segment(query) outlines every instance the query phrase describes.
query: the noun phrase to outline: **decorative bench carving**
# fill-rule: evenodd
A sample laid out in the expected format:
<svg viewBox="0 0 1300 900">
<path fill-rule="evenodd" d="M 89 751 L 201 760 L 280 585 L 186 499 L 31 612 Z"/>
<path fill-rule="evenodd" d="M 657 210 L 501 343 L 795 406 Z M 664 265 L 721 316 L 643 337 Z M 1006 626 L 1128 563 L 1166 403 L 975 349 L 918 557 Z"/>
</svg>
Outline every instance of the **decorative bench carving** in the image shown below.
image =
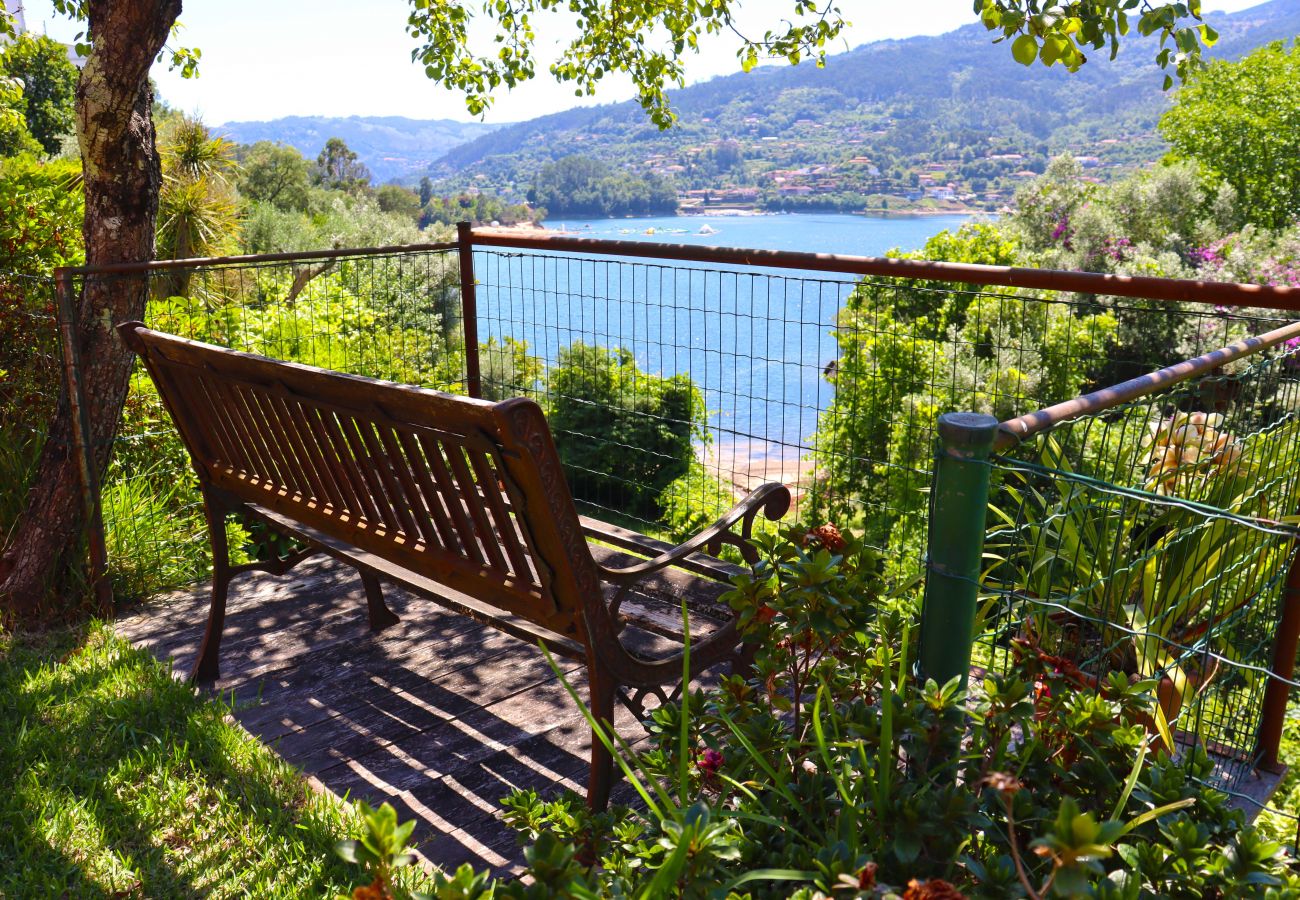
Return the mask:
<svg viewBox="0 0 1300 900">
<path fill-rule="evenodd" d="M 640 715 L 650 695 L 665 699 L 682 689 L 681 650 L 652 657 L 631 649 L 623 638 L 628 619 L 662 635 L 672 632 L 672 616 L 630 614 L 634 598 L 657 579 L 678 586 L 713 585 L 715 596 L 738 568 L 713 558 L 723 544 L 735 545 L 748 562 L 757 558 L 748 538 L 758 512 L 776 521 L 789 509 L 790 494 L 782 484 L 764 484 L 703 533 L 677 546 L 578 517 L 546 420 L 536 402 L 522 397 L 494 403 L 282 362 L 181 339 L 131 322 L 118 326 L 126 343 L 141 356 L 191 455 L 203 496 L 214 562 L 209 622 L 191 676 L 197 682 L 215 680 L 229 583 L 233 576 L 255 568 L 281 574 L 312 553 L 323 552 L 356 567 L 366 590 L 370 628 L 377 630 L 399 621 L 384 602 L 379 579 L 388 579 L 466 615 L 586 664 L 592 713 L 612 724 L 616 697 Z M 307 549 L 280 560 L 233 567 L 229 560 L 225 521 L 234 512 L 248 513 L 304 543 Z M 691 636 L 691 676 L 724 662 L 747 665 L 733 619 L 703 637 Z M 588 804 L 603 809 L 611 787 L 611 756 L 593 734 Z"/>
</svg>

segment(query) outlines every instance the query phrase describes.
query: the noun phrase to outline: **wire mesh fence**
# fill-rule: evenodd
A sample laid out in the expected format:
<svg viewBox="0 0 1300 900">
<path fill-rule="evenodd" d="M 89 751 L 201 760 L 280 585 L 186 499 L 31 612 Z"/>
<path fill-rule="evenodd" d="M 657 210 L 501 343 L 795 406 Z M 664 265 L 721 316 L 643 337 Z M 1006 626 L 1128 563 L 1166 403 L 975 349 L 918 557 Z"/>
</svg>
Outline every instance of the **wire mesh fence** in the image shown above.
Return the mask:
<svg viewBox="0 0 1300 900">
<path fill-rule="evenodd" d="M 0 483 L 11 486 L 0 493 L 0 536 L 10 534 L 21 512 L 26 489 L 34 476 L 39 455 L 46 441 L 48 426 L 62 397 L 62 361 L 57 324 L 55 287 L 52 280 L 44 277 L 5 273 L 0 275 Z"/>
<path fill-rule="evenodd" d="M 148 279 L 147 326 L 230 348 L 361 375 L 457 392 L 465 392 L 465 358 L 460 315 L 458 271 L 454 250 L 442 248 L 387 253 L 364 253 L 244 262 L 152 272 L 88 276 L 119 280 Z M 119 598 L 145 596 L 207 577 L 210 563 L 202 506 L 189 460 L 151 381 L 137 368 L 101 494 L 114 591 Z M 283 549 L 280 536 L 253 522 L 236 526 L 232 544 L 243 557 L 264 557 Z"/>
<path fill-rule="evenodd" d="M 1268 752 L 1258 738 L 1278 633 L 1300 530 L 1300 336 L 1235 361 L 1124 403 L 1102 404 L 1034 435 L 992 460 L 991 518 L 986 540 L 976 659 L 987 668 L 1002 671 L 1015 656 L 1035 657 L 1083 688 L 1109 692 L 1117 674 L 1123 684 L 1148 681 L 1153 698 L 1151 725 L 1176 747 L 1206 747 L 1216 764 L 1212 782 L 1234 789 Z M 1281 336 L 1300 335 L 1295 325 Z"/>
<path fill-rule="evenodd" d="M 791 484 L 797 497 L 792 519 L 832 519 L 886 550 L 896 576 L 915 575 L 923 566 L 934 421 L 946 409 L 975 409 L 1005 418 L 1275 325 L 1282 317 L 1270 312 L 918 279 L 679 260 L 666 248 L 661 258 L 473 246 L 473 295 L 463 298 L 458 246 L 286 255 L 83 278 L 148 280 L 149 326 L 229 347 L 364 375 L 462 392 L 468 390 L 464 310 L 472 314 L 483 397 L 535 396 L 546 408 L 582 512 L 664 537 L 681 537 L 711 522 L 748 490 L 769 479 Z M 207 574 L 202 517 L 186 459 L 147 380 L 135 377 L 102 495 L 117 594 L 132 597 L 187 583 Z M 276 549 L 272 533 L 235 534 L 235 543 L 258 555 Z"/>
<path fill-rule="evenodd" d="M 736 496 L 768 479 L 795 487 L 794 518 L 830 518 L 864 533 L 871 544 L 888 549 L 899 574 L 919 571 L 923 554 L 935 419 L 946 409 L 974 409 L 1005 418 L 1162 365 L 1174 355 L 1195 355 L 1234 337 L 1270 328 L 1286 319 L 1266 311 L 978 286 L 951 282 L 767 269 L 759 267 L 492 247 L 476 250 L 477 304 L 486 397 L 532 394 L 546 405 L 579 500 L 589 514 L 680 536 L 725 510 Z"/>
</svg>

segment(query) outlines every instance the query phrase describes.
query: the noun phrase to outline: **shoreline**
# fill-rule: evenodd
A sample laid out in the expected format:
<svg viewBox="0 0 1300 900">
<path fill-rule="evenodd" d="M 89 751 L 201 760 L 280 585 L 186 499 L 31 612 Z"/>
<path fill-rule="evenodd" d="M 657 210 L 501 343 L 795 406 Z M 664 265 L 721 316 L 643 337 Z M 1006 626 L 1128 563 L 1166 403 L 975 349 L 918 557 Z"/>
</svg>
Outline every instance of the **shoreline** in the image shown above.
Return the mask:
<svg viewBox="0 0 1300 900">
<path fill-rule="evenodd" d="M 795 212 L 740 209 L 723 209 L 704 212 L 679 212 L 671 215 L 659 214 L 643 216 L 610 217 L 609 222 L 625 221 L 631 223 L 648 220 L 672 218 L 686 220 L 710 218 L 747 218 L 793 216 L 850 215 L 863 218 L 886 219 L 899 219 L 956 216 L 976 217 L 996 215 L 988 211 L 967 209 L 959 210 L 921 209 L 911 210 L 877 210 L 844 212 L 810 211 Z M 537 223 L 520 223 L 515 225 L 479 226 L 501 231 L 546 232 L 560 234 L 584 234 L 589 228 L 567 228 L 561 219 L 559 228 L 545 222 Z"/>
</svg>

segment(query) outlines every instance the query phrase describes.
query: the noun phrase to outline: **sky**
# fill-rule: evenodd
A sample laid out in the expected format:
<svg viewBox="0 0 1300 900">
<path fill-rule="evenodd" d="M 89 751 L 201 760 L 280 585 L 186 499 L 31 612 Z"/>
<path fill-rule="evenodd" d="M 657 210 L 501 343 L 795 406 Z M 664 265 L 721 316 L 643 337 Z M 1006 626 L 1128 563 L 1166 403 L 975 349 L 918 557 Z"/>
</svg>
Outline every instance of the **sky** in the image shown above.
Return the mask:
<svg viewBox="0 0 1300 900">
<path fill-rule="evenodd" d="M 472 120 L 460 96 L 431 82 L 409 56 L 416 43 L 405 31 L 409 0 L 188 0 L 180 19 L 184 27 L 176 44 L 202 50 L 200 78 L 185 80 L 162 63 L 153 70 L 161 97 L 170 104 L 200 116 L 210 125 L 294 115 L 348 116 L 353 115 Z M 588 103 L 621 101 L 633 95 L 628 80 L 607 79 L 594 99 L 576 99 L 571 88 L 556 83 L 545 68 L 573 34 L 573 26 L 560 16 L 536 16 L 538 77 L 513 91 L 500 90 L 485 122 L 518 121 Z M 831 52 L 840 52 L 873 40 L 940 34 L 975 20 L 970 0 L 841 0 L 841 8 L 852 24 Z M 687 60 L 690 83 L 738 71 L 736 38 L 729 36 L 710 39 L 698 57 Z M 51 0 L 22 1 L 29 29 L 69 42 L 80 27 L 54 15 Z M 747 34 L 758 35 L 794 6 L 792 0 L 742 0 L 741 27 Z M 1217 0 L 1215 9 L 1234 11 L 1256 5 L 1261 0 Z"/>
</svg>

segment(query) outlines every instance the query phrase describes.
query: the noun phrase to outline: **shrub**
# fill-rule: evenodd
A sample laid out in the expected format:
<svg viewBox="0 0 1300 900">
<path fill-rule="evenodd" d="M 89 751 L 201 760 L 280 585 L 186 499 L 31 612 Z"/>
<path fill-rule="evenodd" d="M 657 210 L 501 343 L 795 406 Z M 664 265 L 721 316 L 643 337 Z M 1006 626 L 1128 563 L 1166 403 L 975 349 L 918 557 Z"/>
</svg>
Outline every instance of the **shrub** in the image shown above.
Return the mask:
<svg viewBox="0 0 1300 900">
<path fill-rule="evenodd" d="M 897 563 L 917 559 L 924 536 L 924 520 L 934 424 L 940 412 L 959 410 L 983 412 L 1005 419 L 1074 396 L 1104 370 L 1120 324 L 1115 315 L 1099 305 L 1080 306 L 1057 303 L 1054 295 L 1028 297 L 1011 288 L 983 289 L 943 282 L 874 279 L 858 285 L 840 312 L 835 333 L 840 355 L 826 377 L 835 385 L 834 397 L 819 417 L 814 443 L 821 467 L 811 500 L 813 512 L 860 523 L 870 544 L 890 548 Z M 943 232 L 931 239 L 922 252 L 903 256 L 994 265 L 1014 264 L 1020 251 L 1018 242 L 988 225 L 967 225 L 955 233 Z"/>
<path fill-rule="evenodd" d="M 686 375 L 664 377 L 641 372 L 631 351 L 587 345 L 579 341 L 560 351 L 558 363 L 548 375 L 549 419 L 574 497 L 605 509 L 648 520 L 659 518 L 658 500 L 665 487 L 687 472 L 694 455 L 693 442 L 707 438 L 704 429 L 705 408 L 701 393 Z"/>
<path fill-rule="evenodd" d="M 532 396 L 536 394 L 546 371 L 542 359 L 528 353 L 528 342 L 507 336 L 499 343 L 495 337 L 489 337 L 486 343 L 480 344 L 480 359 L 482 396 L 487 400 L 498 401 L 517 396 Z"/>
<path fill-rule="evenodd" d="M 29 158 L 5 159 L 0 167 L 0 418 L 24 423 L 25 427 L 43 429 L 52 413 L 60 390 L 59 353 L 56 341 L 53 271 L 58 266 L 78 263 L 82 254 L 80 227 L 84 207 L 78 187 L 79 166 L 63 162 L 43 164 Z"/>
<path fill-rule="evenodd" d="M 661 521 L 667 532 L 667 539 L 675 542 L 686 540 L 711 525 L 734 505 L 738 499 L 734 490 L 697 460 L 692 459 L 686 472 L 668 484 L 659 497 L 659 505 L 662 511 Z M 761 516 L 757 526 L 763 521 Z"/>
</svg>

